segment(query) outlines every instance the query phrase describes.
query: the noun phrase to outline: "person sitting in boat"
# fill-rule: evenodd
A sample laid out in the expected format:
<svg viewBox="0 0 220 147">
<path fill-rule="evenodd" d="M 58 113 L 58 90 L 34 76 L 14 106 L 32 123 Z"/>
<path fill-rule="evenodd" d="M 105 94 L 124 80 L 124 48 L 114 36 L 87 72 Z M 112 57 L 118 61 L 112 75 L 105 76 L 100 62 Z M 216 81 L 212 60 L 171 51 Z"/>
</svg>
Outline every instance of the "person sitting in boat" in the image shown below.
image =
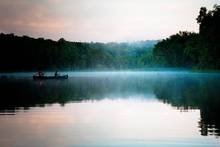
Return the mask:
<svg viewBox="0 0 220 147">
<path fill-rule="evenodd" d="M 54 75 L 55 77 L 59 76 L 58 71 L 55 71 Z"/>
<path fill-rule="evenodd" d="M 45 74 L 41 71 L 38 71 L 37 75 L 41 77 L 45 76 L 43 75 Z"/>
</svg>

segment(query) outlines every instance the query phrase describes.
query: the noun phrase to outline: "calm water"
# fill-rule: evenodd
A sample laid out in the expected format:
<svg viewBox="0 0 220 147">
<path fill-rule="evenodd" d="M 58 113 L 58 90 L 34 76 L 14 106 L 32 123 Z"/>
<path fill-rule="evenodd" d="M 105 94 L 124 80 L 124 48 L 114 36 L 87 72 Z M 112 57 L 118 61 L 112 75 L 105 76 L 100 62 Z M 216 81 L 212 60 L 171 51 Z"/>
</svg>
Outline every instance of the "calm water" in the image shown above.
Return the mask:
<svg viewBox="0 0 220 147">
<path fill-rule="evenodd" d="M 161 72 L 69 72 L 70 78 L 67 80 L 56 80 L 34 81 L 32 78 L 32 73 L 12 73 L 5 76 L 0 73 L 0 147 L 101 147 L 105 146 L 110 147 L 202 147 L 220 147 L 220 74 L 212 73 L 170 72 Z"/>
</svg>

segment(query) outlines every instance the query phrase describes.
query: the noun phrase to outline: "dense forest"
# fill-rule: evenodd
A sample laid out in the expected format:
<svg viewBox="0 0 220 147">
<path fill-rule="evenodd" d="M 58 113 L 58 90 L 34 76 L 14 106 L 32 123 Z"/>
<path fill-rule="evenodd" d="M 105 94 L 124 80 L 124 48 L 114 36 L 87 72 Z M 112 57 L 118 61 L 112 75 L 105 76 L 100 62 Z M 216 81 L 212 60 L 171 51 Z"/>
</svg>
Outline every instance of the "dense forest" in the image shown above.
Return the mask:
<svg viewBox="0 0 220 147">
<path fill-rule="evenodd" d="M 151 60 L 152 56 L 152 51 L 154 44 L 158 41 L 142 41 L 130 43 L 94 43 L 72 42 L 67 41 L 62 38 L 57 41 L 49 40 L 42 38 L 35 39 L 25 36 L 20 37 L 13 34 L 5 34 L 1 33 L 0 36 L 0 45 L 1 51 L 0 58 L 0 71 L 14 71 L 37 70 L 80 70 L 99 69 L 103 70 L 108 69 L 114 70 L 115 69 L 130 69 L 143 67 L 148 64 L 147 60 Z"/>
<path fill-rule="evenodd" d="M 201 69 L 220 69 L 220 5 L 215 5 L 213 10 L 208 11 L 204 6 L 200 10 L 199 15 L 196 20 L 199 25 L 199 33 L 184 32 L 180 32 L 165 39 L 156 44 L 153 53 L 154 59 L 157 64 L 161 66 L 176 67 L 187 67 Z"/>
<path fill-rule="evenodd" d="M 180 32 L 165 39 L 160 41 L 153 40 L 133 42 L 131 43 L 98 43 L 70 42 L 62 38 L 57 41 L 41 38 L 36 39 L 26 36 L 17 36 L 13 34 L 0 34 L 0 72 L 11 71 L 59 70 L 89 70 L 93 69 L 98 70 L 109 70 L 132 69 L 145 69 L 151 67 L 177 67 L 186 68 L 209 69 L 220 69 L 220 5 L 215 5 L 213 9 L 209 11 L 204 7 L 202 7 L 196 20 L 199 25 L 199 33 L 187 32 Z"/>
</svg>

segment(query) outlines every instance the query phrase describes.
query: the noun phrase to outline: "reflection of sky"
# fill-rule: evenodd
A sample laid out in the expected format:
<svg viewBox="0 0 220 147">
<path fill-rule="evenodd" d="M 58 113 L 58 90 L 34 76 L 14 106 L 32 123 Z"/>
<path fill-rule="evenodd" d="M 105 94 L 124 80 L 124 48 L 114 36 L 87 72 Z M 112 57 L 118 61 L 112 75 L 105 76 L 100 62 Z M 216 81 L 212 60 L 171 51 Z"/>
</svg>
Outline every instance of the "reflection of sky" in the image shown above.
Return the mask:
<svg viewBox="0 0 220 147">
<path fill-rule="evenodd" d="M 202 137 L 199 132 L 198 123 L 200 115 L 199 110 L 191 110 L 187 112 L 181 112 L 173 108 L 169 105 L 161 103 L 156 100 L 140 99 L 142 98 L 135 99 L 129 98 L 131 99 L 120 99 L 116 100 L 104 99 L 100 101 L 87 101 L 80 103 L 70 103 L 62 107 L 56 104 L 42 108 L 38 107 L 32 108 L 25 113 L 21 111 L 12 116 L 4 115 L 0 116 L 0 146 L 3 147 L 10 146 L 23 147 L 27 146 L 36 147 L 46 146 L 50 147 L 61 146 L 118 146 L 149 146 L 185 146 L 219 146 L 220 144 L 217 140 L 212 137 Z"/>
<path fill-rule="evenodd" d="M 55 39 L 63 37 L 69 40 L 76 41 L 126 41 L 152 39 L 160 39 L 176 33 L 180 30 L 194 31 L 198 31 L 198 25 L 195 20 L 199 13 L 200 7 L 205 6 L 210 9 L 215 4 L 219 4 L 219 0 L 168 0 L 164 1 L 160 0 L 0 0 L 0 32 L 5 32 L 9 33 L 11 32 L 22 35 L 28 35 L 36 37 L 43 37 Z"/>
</svg>

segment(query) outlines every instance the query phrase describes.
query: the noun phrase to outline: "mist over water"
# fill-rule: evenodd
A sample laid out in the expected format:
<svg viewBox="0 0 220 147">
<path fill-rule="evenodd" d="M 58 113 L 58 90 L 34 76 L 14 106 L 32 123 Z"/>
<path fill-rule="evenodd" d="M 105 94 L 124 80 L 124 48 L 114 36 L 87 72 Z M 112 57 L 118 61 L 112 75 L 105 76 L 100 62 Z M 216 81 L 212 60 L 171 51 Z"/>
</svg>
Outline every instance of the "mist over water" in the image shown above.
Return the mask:
<svg viewBox="0 0 220 147">
<path fill-rule="evenodd" d="M 32 80 L 33 73 L 19 73 L 1 74 L 0 85 L 0 95 L 1 99 L 0 108 L 0 132 L 8 132 L 0 134 L 0 146 L 24 146 L 28 144 L 33 147 L 54 146 L 150 146 L 176 146 L 180 147 L 203 146 L 219 146 L 220 126 L 219 114 L 220 112 L 220 73 L 201 73 L 184 70 L 180 71 L 158 71 L 142 71 L 138 72 L 130 71 L 96 72 L 61 72 L 68 73 L 69 77 L 67 80 Z M 48 72 L 47 75 L 52 75 L 54 72 Z"/>
</svg>

